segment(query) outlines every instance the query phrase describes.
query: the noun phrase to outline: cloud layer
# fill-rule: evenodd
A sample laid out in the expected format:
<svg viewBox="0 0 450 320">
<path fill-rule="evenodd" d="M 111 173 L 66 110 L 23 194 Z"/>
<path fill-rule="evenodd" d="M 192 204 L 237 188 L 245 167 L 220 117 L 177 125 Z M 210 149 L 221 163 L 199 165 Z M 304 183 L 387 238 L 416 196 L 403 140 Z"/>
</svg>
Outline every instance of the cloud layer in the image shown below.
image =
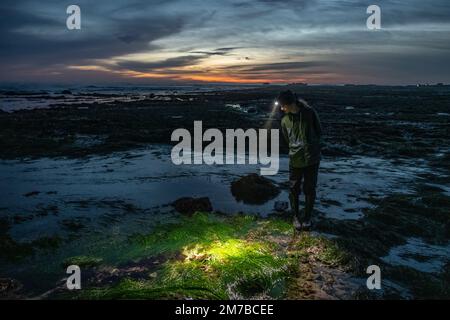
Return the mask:
<svg viewBox="0 0 450 320">
<path fill-rule="evenodd" d="M 82 30 L 66 30 L 66 8 L 70 3 L 53 0 L 34 1 L 30 0 L 17 1 L 3 0 L 0 4 L 0 28 L 2 36 L 0 51 L 1 82 L 47 82 L 88 83 L 107 82 L 166 83 L 190 83 L 199 81 L 252 83 L 267 82 L 354 83 L 400 84 L 422 82 L 450 82 L 450 65 L 447 60 L 450 55 L 450 1 L 444 0 L 418 1 L 384 1 L 379 4 L 382 12 L 382 30 L 373 31 L 366 29 L 367 7 L 373 2 L 352 0 L 233 0 L 229 1 L 217 0 L 160 0 L 76 1 L 81 8 Z"/>
</svg>

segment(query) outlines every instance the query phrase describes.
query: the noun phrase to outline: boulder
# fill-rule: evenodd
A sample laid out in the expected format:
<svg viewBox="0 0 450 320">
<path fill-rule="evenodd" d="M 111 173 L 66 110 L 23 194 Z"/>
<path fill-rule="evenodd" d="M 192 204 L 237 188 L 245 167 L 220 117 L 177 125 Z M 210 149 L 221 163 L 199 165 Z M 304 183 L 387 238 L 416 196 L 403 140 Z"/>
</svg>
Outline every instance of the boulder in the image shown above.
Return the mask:
<svg viewBox="0 0 450 320">
<path fill-rule="evenodd" d="M 212 206 L 210 201 L 208 197 L 196 198 L 188 197 L 184 197 L 179 199 L 178 199 L 172 203 L 172 206 L 179 212 L 185 214 L 192 214 L 197 211 L 210 212 L 212 211 Z"/>
<path fill-rule="evenodd" d="M 237 201 L 241 201 L 247 204 L 262 204 L 276 197 L 280 192 L 279 188 L 274 184 L 271 180 L 257 174 L 252 174 L 242 177 L 237 180 L 232 182 L 231 187 L 231 192 Z"/>
<path fill-rule="evenodd" d="M 14 279 L 8 278 L 0 278 L 0 300 L 3 299 L 18 299 L 22 298 L 18 295 L 18 292 L 23 288 L 22 284 L 18 281 Z"/>
</svg>

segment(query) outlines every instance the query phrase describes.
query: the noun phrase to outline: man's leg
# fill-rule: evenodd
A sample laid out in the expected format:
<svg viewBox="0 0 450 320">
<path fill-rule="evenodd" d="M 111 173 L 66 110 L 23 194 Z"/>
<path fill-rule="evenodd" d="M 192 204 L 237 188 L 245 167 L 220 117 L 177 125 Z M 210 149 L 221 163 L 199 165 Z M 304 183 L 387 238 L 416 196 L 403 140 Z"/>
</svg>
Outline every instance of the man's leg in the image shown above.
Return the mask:
<svg viewBox="0 0 450 320">
<path fill-rule="evenodd" d="M 303 173 L 302 169 L 289 167 L 289 187 L 290 185 L 289 196 L 291 210 L 294 220 L 294 226 L 297 228 L 301 227 L 298 222 L 299 216 L 299 197 L 301 190 L 301 186 Z"/>
<path fill-rule="evenodd" d="M 316 191 L 319 163 L 311 166 L 304 168 L 304 183 L 303 187 L 305 196 L 305 213 L 303 222 L 304 222 L 306 227 L 310 227 L 314 204 L 316 197 Z"/>
</svg>

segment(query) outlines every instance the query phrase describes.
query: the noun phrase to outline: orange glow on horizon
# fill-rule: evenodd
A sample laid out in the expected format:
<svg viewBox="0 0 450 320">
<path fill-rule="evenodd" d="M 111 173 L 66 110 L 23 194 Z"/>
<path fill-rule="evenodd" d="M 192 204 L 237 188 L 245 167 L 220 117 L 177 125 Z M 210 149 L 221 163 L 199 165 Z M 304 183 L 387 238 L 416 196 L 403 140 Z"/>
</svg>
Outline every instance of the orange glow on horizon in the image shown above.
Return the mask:
<svg viewBox="0 0 450 320">
<path fill-rule="evenodd" d="M 249 83 L 275 83 L 298 82 L 303 82 L 306 80 L 304 78 L 296 79 L 289 79 L 289 80 L 277 78 L 273 79 L 267 78 L 260 78 L 256 79 L 252 78 L 242 78 L 238 76 L 234 76 L 217 74 L 213 74 L 209 75 L 205 74 L 191 75 L 173 75 L 152 73 L 130 72 L 128 71 L 123 73 L 134 78 L 164 78 L 173 80 L 192 81 L 210 82 L 227 83 L 238 83 L 242 84 Z"/>
<path fill-rule="evenodd" d="M 280 77 L 274 73 L 273 78 L 261 74 L 261 78 L 250 78 L 237 74 L 235 75 L 223 74 L 218 71 L 198 71 L 198 73 L 183 73 L 184 69 L 177 73 L 176 70 L 156 70 L 152 73 L 146 72 L 142 72 L 131 70 L 117 70 L 109 68 L 105 66 L 89 65 L 80 65 L 78 66 L 68 66 L 69 69 L 83 71 L 96 71 L 115 74 L 125 78 L 130 78 L 143 79 L 147 78 L 152 79 L 162 79 L 180 81 L 193 81 L 219 83 L 253 84 L 264 83 L 282 83 L 303 82 L 307 82 L 306 78 L 295 78 L 285 79 Z M 164 71 L 175 71 L 174 73 L 168 73 Z"/>
</svg>

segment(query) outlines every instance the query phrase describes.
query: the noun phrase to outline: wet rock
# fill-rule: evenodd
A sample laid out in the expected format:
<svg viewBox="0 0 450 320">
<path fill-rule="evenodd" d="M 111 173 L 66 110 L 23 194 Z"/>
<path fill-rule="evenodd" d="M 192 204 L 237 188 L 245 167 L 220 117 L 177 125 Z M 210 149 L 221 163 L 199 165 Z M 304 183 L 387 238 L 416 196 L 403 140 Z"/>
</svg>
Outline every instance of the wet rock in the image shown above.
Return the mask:
<svg viewBox="0 0 450 320">
<path fill-rule="evenodd" d="M 101 265 L 102 260 L 96 261 L 99 258 L 86 257 L 80 256 L 82 257 L 72 257 L 70 263 L 75 264 L 73 259 L 80 260 L 75 262 L 81 263 L 91 261 L 96 263 L 89 263 L 88 265 L 84 265 L 85 275 L 86 282 L 90 285 L 110 285 L 118 283 L 124 279 L 131 279 L 142 280 L 150 278 L 158 278 L 157 269 L 160 263 L 158 259 L 162 258 L 166 260 L 163 256 L 150 257 L 138 261 L 134 261 L 121 265 L 116 266 L 106 265 Z M 68 261 L 64 264 L 67 265 Z"/>
<path fill-rule="evenodd" d="M 32 220 L 34 218 L 33 215 L 15 215 L 13 218 L 13 220 L 15 224 L 19 224 L 26 221 Z"/>
<path fill-rule="evenodd" d="M 448 209 L 450 202 L 450 198 L 435 188 L 419 185 L 416 194 L 392 194 L 381 199 L 373 200 L 374 207 L 369 209 L 363 209 L 364 215 L 361 220 L 340 220 L 328 218 L 319 218 L 316 224 L 317 231 L 336 235 L 339 246 L 352 254 L 358 261 L 361 266 L 375 263 L 380 265 L 384 262 L 379 258 L 388 255 L 392 247 L 406 245 L 408 237 L 419 238 L 428 243 L 438 245 L 446 244 L 448 240 Z M 423 257 L 414 256 L 413 260 L 423 260 Z M 408 286 L 407 278 L 401 280 Z"/>
<path fill-rule="evenodd" d="M 86 224 L 88 220 L 82 217 L 74 217 L 76 218 L 65 219 L 60 222 L 61 225 L 69 231 L 71 231 L 75 232 L 80 230 L 86 227 Z"/>
<path fill-rule="evenodd" d="M 57 216 L 59 212 L 59 210 L 58 206 L 54 205 L 49 205 L 47 206 L 39 206 L 37 207 L 35 216 L 38 217 L 44 217 L 49 215 L 50 214 Z"/>
<path fill-rule="evenodd" d="M 32 246 L 28 243 L 23 243 L 17 242 L 8 234 L 0 234 L 0 261 L 4 260 L 7 261 L 15 261 L 32 254 L 33 250 Z"/>
<path fill-rule="evenodd" d="M 179 199 L 172 203 L 173 207 L 179 212 L 185 214 L 192 214 L 197 211 L 210 212 L 212 211 L 212 206 L 210 201 L 208 197 L 196 198 L 188 197 L 184 197 Z"/>
<path fill-rule="evenodd" d="M 16 280 L 15 279 L 7 278 L 0 278 L 0 299 L 15 299 L 20 297 L 18 296 L 17 295 L 18 291 L 22 288 L 22 284 Z"/>
<path fill-rule="evenodd" d="M 64 90 L 60 93 L 63 94 L 68 94 L 69 95 L 73 93 L 69 90 Z"/>
<path fill-rule="evenodd" d="M 232 194 L 237 201 L 242 201 L 249 204 L 262 204 L 274 198 L 278 195 L 280 191 L 276 185 L 270 180 L 264 177 L 260 176 L 256 174 L 250 174 L 232 182 L 231 186 L 231 190 Z"/>
<path fill-rule="evenodd" d="M 32 243 L 32 245 L 41 249 L 45 249 L 48 250 L 52 249 L 56 249 L 60 246 L 63 241 L 59 236 L 55 235 L 53 236 L 45 236 L 35 240 Z"/>
<path fill-rule="evenodd" d="M 0 235 L 5 234 L 7 233 L 11 226 L 10 225 L 9 221 L 5 218 L 0 218 Z"/>
<path fill-rule="evenodd" d="M 34 191 L 26 193 L 23 195 L 26 197 L 30 197 L 35 196 L 40 194 L 40 191 Z"/>
<path fill-rule="evenodd" d="M 283 212 L 288 210 L 289 206 L 288 202 L 284 201 L 276 201 L 274 205 L 274 210 L 278 212 Z"/>
</svg>

